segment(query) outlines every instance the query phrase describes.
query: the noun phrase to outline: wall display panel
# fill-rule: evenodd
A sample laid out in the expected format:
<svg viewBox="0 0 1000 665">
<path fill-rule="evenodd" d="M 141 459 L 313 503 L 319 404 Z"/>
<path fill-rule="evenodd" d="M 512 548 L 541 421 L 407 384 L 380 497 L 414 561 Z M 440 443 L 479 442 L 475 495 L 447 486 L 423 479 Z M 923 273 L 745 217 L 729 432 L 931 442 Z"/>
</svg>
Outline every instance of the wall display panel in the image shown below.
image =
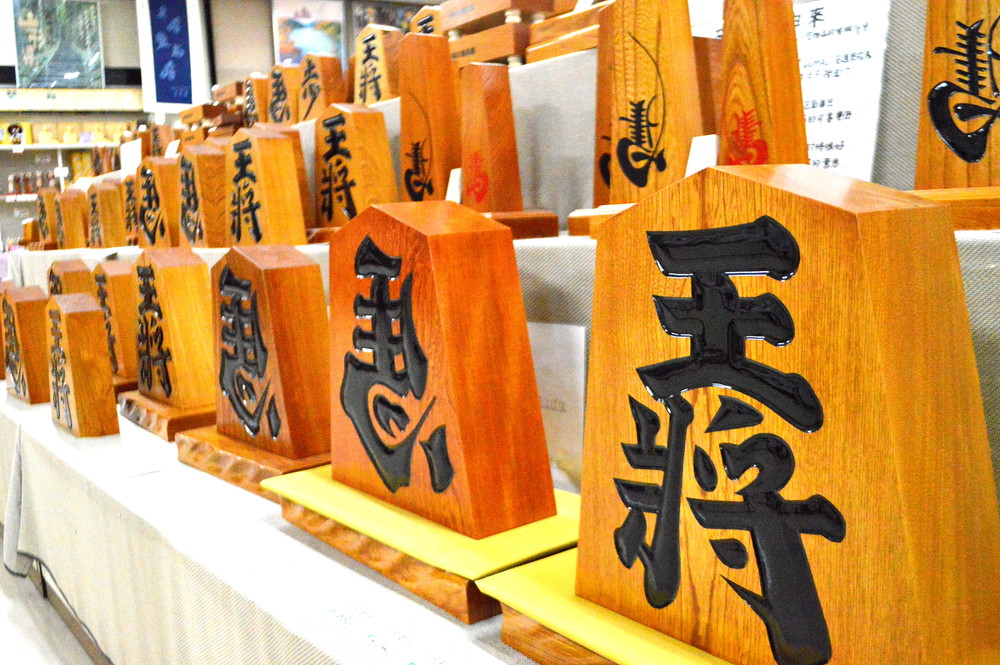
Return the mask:
<svg viewBox="0 0 1000 665">
<path fill-rule="evenodd" d="M 13 19 L 17 48 L 17 87 L 22 88 L 104 88 L 104 69 L 101 45 L 100 14 L 97 0 L 13 0 Z"/>
<path fill-rule="evenodd" d="M 335 56 L 345 59 L 344 50 L 344 3 L 339 0 L 273 0 L 272 7 L 275 57 L 275 62 L 281 64 L 298 64 L 309 53 Z"/>
<path fill-rule="evenodd" d="M 144 107 L 147 112 L 177 113 L 193 105 L 210 102 L 210 72 L 202 3 L 194 0 L 137 0 L 136 6 L 139 35 Z"/>
</svg>

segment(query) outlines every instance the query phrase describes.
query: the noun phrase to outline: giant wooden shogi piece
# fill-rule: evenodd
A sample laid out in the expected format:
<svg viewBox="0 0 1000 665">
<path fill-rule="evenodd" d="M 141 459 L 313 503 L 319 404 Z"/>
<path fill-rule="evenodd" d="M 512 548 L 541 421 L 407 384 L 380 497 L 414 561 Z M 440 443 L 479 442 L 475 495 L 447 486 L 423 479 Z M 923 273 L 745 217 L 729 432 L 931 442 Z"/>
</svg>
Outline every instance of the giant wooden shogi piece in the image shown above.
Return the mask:
<svg viewBox="0 0 1000 665">
<path fill-rule="evenodd" d="M 138 202 L 138 225 L 137 234 L 139 246 L 160 248 L 178 246 L 180 231 L 180 166 L 177 158 L 145 157 L 137 170 L 136 183 Z"/>
<path fill-rule="evenodd" d="M 333 104 L 315 122 L 315 157 L 317 226 L 329 228 L 341 227 L 372 204 L 394 202 L 398 200 L 398 192 L 383 112 L 353 104 Z"/>
<path fill-rule="evenodd" d="M 292 134 L 278 131 L 268 127 L 243 128 L 233 136 L 226 151 L 225 177 L 228 226 L 226 244 L 306 244 L 302 194 L 296 162 L 296 139 Z"/>
<path fill-rule="evenodd" d="M 88 246 L 95 248 L 106 248 L 126 246 L 127 242 L 125 227 L 125 219 L 118 187 L 120 181 L 109 179 L 98 183 L 93 183 L 88 190 L 88 196 L 90 212 L 89 223 Z"/>
<path fill-rule="evenodd" d="M 269 118 L 270 90 L 270 78 L 258 74 L 253 74 L 245 80 L 244 122 L 246 127 L 251 127 L 258 122 L 267 122 Z"/>
<path fill-rule="evenodd" d="M 516 139 L 508 70 L 504 65 L 475 63 L 460 70 L 460 96 L 463 104 L 461 141 L 462 161 L 462 204 L 491 216 L 497 221 L 511 227 L 514 239 L 558 235 L 558 216 L 554 213 L 541 210 L 524 211 L 523 206 Z"/>
<path fill-rule="evenodd" d="M 225 171 L 226 151 L 213 141 L 200 144 L 184 146 L 179 156 L 181 213 L 180 220 L 180 241 L 182 245 L 194 247 L 226 247 L 228 221 L 227 217 Z"/>
<path fill-rule="evenodd" d="M 331 420 L 331 466 L 266 480 L 264 486 L 283 496 L 283 515 L 289 520 L 470 624 L 499 612 L 499 607 L 475 587 L 485 569 L 467 562 L 491 560 L 486 569 L 502 569 L 572 545 L 574 522 L 565 512 L 564 496 L 557 514 L 510 229 L 451 201 L 372 205 L 330 238 Z"/>
<path fill-rule="evenodd" d="M 49 295 L 55 295 L 75 293 L 93 293 L 93 282 L 90 270 L 81 259 L 66 259 L 56 261 L 51 264 L 47 274 L 48 291 Z"/>
<path fill-rule="evenodd" d="M 139 205 L 137 197 L 136 182 L 135 174 L 129 173 L 123 177 L 119 186 L 119 192 L 122 203 L 122 208 L 125 220 L 126 238 L 127 245 L 138 245 L 139 221 Z"/>
<path fill-rule="evenodd" d="M 915 189 L 1000 186 L 1000 155 L 996 155 L 998 136 L 993 125 L 1000 112 L 1000 99 L 996 93 L 1000 84 L 1000 71 L 995 53 L 1000 3 L 993 0 L 943 0 L 927 4 L 923 78 L 919 123 Z"/>
<path fill-rule="evenodd" d="M 57 249 L 58 245 L 56 233 L 56 200 L 60 190 L 53 188 L 40 188 L 37 194 L 37 212 L 36 216 L 39 232 L 39 241 L 43 250 Z"/>
<path fill-rule="evenodd" d="M 311 53 L 306 55 L 300 63 L 300 86 L 298 90 L 298 122 L 317 119 L 330 104 L 347 102 L 347 85 L 340 59 L 332 56 Z"/>
<path fill-rule="evenodd" d="M 426 34 L 408 34 L 402 40 L 400 50 L 400 132 L 401 196 L 404 201 L 444 200 L 451 171 L 461 166 L 461 149 L 459 111 L 456 96 L 457 84 L 446 37 Z"/>
<path fill-rule="evenodd" d="M 104 315 L 104 328 L 113 380 L 116 393 L 137 389 L 137 348 L 135 342 L 138 328 L 135 307 L 135 298 L 138 291 L 138 282 L 132 262 L 120 260 L 109 260 L 99 263 L 93 270 L 94 295 Z"/>
<path fill-rule="evenodd" d="M 29 404 L 45 403 L 50 400 L 48 380 L 47 349 L 45 342 L 46 310 L 47 295 L 37 286 L 8 288 L 0 294 L 0 305 L 2 309 L 5 370 L 7 390 L 10 395 Z"/>
<path fill-rule="evenodd" d="M 178 431 L 209 425 L 215 420 L 214 383 L 212 356 L 212 319 L 208 268 L 203 260 L 187 248 L 148 248 L 135 260 L 136 288 L 138 390 L 120 393 L 119 404 L 122 415 L 162 438 L 172 441 Z"/>
<path fill-rule="evenodd" d="M 722 77 L 718 163 L 722 165 L 777 164 L 804 164 L 809 163 L 792 0 L 773 0 L 761 3 L 754 0 L 725 0 Z"/>
<path fill-rule="evenodd" d="M 270 75 L 270 86 L 267 118 L 269 122 L 284 124 L 291 124 L 298 121 L 298 109 L 299 97 L 298 92 L 301 86 L 302 78 L 302 70 L 296 65 L 275 65 L 272 69 Z"/>
<path fill-rule="evenodd" d="M 445 34 L 441 27 L 441 8 L 438 4 L 434 6 L 424 6 L 414 14 L 409 23 L 409 32 L 412 34 L 444 35 Z"/>
<path fill-rule="evenodd" d="M 506 641 L 526 646 L 532 628 L 561 633 L 563 646 L 623 655 L 609 660 L 640 662 L 627 653 L 659 644 L 642 662 L 717 662 L 659 634 L 658 630 L 726 661 L 746 665 L 865 665 L 869 663 L 995 663 L 1000 634 L 994 611 L 1000 602 L 1000 586 L 984 582 L 1000 565 L 1000 522 L 962 278 L 947 209 L 909 194 L 799 165 L 708 168 L 645 199 L 598 231 L 578 556 L 571 553 L 484 584 L 485 590 L 531 621 L 512 622 Z M 540 579 L 532 600 L 516 588 Z"/>
<path fill-rule="evenodd" d="M 389 26 L 369 24 L 360 31 L 355 39 L 355 54 L 356 62 L 353 85 L 355 103 L 366 106 L 398 97 L 399 75 L 399 48 L 403 35 L 399 29 Z"/>
<path fill-rule="evenodd" d="M 68 189 L 57 195 L 55 209 L 55 234 L 59 249 L 76 249 L 86 247 L 89 222 L 89 201 L 86 193 L 77 189 Z"/>
<path fill-rule="evenodd" d="M 47 348 L 52 421 L 77 437 L 96 437 L 120 433 L 108 348 L 101 344 L 94 344 L 94 339 L 102 334 L 104 326 L 104 315 L 92 294 L 52 295 L 45 309 L 45 340 Z"/>
<path fill-rule="evenodd" d="M 177 438 L 179 460 L 277 502 L 278 496 L 260 488 L 260 480 L 330 463 L 330 427 L 329 328 L 320 266 L 296 249 L 285 245 L 233 247 L 212 269 L 211 283 L 214 302 L 216 424 L 180 433 Z"/>
</svg>

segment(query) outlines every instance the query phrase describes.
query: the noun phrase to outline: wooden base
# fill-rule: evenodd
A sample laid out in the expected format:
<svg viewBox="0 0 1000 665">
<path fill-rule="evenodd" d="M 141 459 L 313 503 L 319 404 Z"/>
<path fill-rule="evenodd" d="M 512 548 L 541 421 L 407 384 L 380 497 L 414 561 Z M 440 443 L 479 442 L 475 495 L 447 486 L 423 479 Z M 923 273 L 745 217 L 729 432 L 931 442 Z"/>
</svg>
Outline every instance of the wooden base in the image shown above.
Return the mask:
<svg viewBox="0 0 1000 665">
<path fill-rule="evenodd" d="M 599 26 L 593 25 L 565 35 L 552 40 L 543 42 L 527 47 L 525 56 L 527 64 L 533 63 L 576 52 L 597 48 Z"/>
<path fill-rule="evenodd" d="M 559 225 L 558 216 L 554 213 L 542 210 L 527 210 L 515 212 L 495 212 L 486 214 L 495 221 L 510 227 L 515 240 L 529 238 L 554 237 L 559 235 Z"/>
<path fill-rule="evenodd" d="M 425 563 L 282 497 L 282 514 L 285 519 L 359 562 L 375 570 L 467 624 L 472 624 L 499 614 L 500 606 L 498 602 L 482 594 L 475 582 Z"/>
<path fill-rule="evenodd" d="M 502 605 L 503 617 L 501 636 L 503 642 L 542 665 L 614 665 L 613 661 L 607 659 L 544 626 L 536 621 L 504 604 Z"/>
<path fill-rule="evenodd" d="M 220 433 L 215 425 L 182 432 L 176 436 L 178 460 L 277 503 L 281 501 L 278 495 L 262 488 L 260 482 L 269 478 L 330 463 L 330 452 L 299 459 L 289 459 L 268 451 L 256 448 Z"/>
<path fill-rule="evenodd" d="M 215 422 L 215 411 L 214 404 L 202 407 L 182 409 L 165 404 L 142 394 L 138 391 L 128 391 L 118 395 L 118 402 L 121 415 L 143 428 L 168 441 L 173 441 L 178 432 L 208 425 Z"/>
<path fill-rule="evenodd" d="M 119 395 L 124 392 L 133 391 L 137 390 L 137 378 L 132 378 L 128 379 L 116 376 L 113 376 L 115 394 Z"/>
</svg>

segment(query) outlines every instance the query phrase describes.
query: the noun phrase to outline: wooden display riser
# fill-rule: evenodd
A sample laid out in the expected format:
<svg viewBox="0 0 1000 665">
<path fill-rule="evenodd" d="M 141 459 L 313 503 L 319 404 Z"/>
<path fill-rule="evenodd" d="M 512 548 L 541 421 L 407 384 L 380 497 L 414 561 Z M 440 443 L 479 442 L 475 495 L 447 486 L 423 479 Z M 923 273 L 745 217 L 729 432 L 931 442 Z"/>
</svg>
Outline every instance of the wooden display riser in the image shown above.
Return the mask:
<svg viewBox="0 0 1000 665">
<path fill-rule="evenodd" d="M 220 433 L 215 425 L 180 432 L 176 437 L 179 461 L 275 502 L 280 503 L 279 496 L 259 486 L 263 480 L 284 474 L 329 464 L 331 455 L 327 453 L 299 459 L 291 459 L 251 446 Z"/>
<path fill-rule="evenodd" d="M 509 227 L 515 240 L 529 238 L 554 237 L 559 235 L 559 223 L 558 216 L 554 213 L 542 210 L 525 210 L 527 211 L 487 213 L 487 216 L 497 222 Z"/>
<path fill-rule="evenodd" d="M 128 391 L 118 395 L 118 402 L 121 415 L 135 424 L 168 441 L 173 441 L 178 432 L 208 425 L 215 422 L 215 405 L 185 409 L 180 409 L 160 402 L 144 395 L 137 391 Z"/>
<path fill-rule="evenodd" d="M 137 379 L 135 378 L 127 379 L 115 376 L 113 378 L 115 394 L 119 395 L 125 392 L 133 391 L 137 391 Z"/>
</svg>

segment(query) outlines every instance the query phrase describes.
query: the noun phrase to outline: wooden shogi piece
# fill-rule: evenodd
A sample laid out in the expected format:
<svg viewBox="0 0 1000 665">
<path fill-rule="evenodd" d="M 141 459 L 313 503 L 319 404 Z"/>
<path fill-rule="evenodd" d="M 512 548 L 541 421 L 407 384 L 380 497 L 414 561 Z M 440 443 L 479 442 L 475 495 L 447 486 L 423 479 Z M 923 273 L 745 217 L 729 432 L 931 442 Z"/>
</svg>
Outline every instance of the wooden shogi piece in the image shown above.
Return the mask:
<svg viewBox="0 0 1000 665">
<path fill-rule="evenodd" d="M 137 389 L 138 363 L 136 342 L 138 329 L 135 298 L 138 291 L 138 283 L 134 266 L 130 261 L 110 260 L 99 263 L 93 271 L 94 294 L 103 314 L 104 328 L 111 370 L 116 393 Z"/>
<path fill-rule="evenodd" d="M 423 6 L 411 19 L 409 25 L 409 30 L 411 34 L 428 34 L 443 35 L 447 34 L 441 29 L 441 6 Z"/>
<path fill-rule="evenodd" d="M 697 72 L 687 2 L 660 2 L 656 0 L 616 0 L 613 13 L 612 56 L 614 62 L 611 97 L 610 193 L 608 203 L 633 203 L 684 177 L 692 138 L 702 134 L 702 125 Z"/>
<path fill-rule="evenodd" d="M 121 180 L 114 178 L 106 178 L 96 185 L 96 193 L 98 211 L 99 235 L 103 240 L 103 247 L 122 247 L 128 245 L 128 236 L 126 228 L 126 220 L 120 190 Z M 92 218 L 91 223 L 91 234 L 93 236 L 94 222 Z"/>
<path fill-rule="evenodd" d="M 25 246 L 38 243 L 40 237 L 37 218 L 30 218 L 22 221 L 22 235 L 21 240 L 18 244 Z"/>
<path fill-rule="evenodd" d="M 173 128 L 168 125 L 158 125 L 151 125 L 150 131 L 150 156 L 155 157 L 163 157 L 170 143 L 178 138 Z"/>
<path fill-rule="evenodd" d="M 90 270 L 82 260 L 78 259 L 55 260 L 50 266 L 47 276 L 49 295 L 56 295 L 76 293 L 92 293 L 94 286 Z"/>
<path fill-rule="evenodd" d="M 38 286 L 8 288 L 0 294 L 0 304 L 2 308 L 6 382 L 9 395 L 30 404 L 44 403 L 50 400 L 48 380 L 47 349 L 45 342 L 46 315 L 45 310 L 48 297 Z"/>
<path fill-rule="evenodd" d="M 354 103 L 354 81 L 355 83 L 356 58 L 354 54 L 349 56 L 344 74 L 345 82 L 347 90 L 347 103 Z"/>
<path fill-rule="evenodd" d="M 180 140 L 179 149 L 183 149 L 185 146 L 202 144 L 207 139 L 209 128 L 204 126 L 202 127 L 198 127 L 192 130 L 183 130 L 180 134 Z"/>
<path fill-rule="evenodd" d="M 343 69 L 340 59 L 332 56 L 316 54 L 307 54 L 300 63 L 300 85 L 298 93 L 298 121 L 312 120 L 319 117 L 331 103 L 345 103 L 347 99 L 347 83 L 344 78 Z"/>
<path fill-rule="evenodd" d="M 725 29 L 722 41 L 723 57 L 718 163 L 724 165 L 777 164 L 808 164 L 808 154 L 792 0 L 774 0 L 762 3 L 751 0 L 726 0 L 725 5 Z"/>
<path fill-rule="evenodd" d="M 269 118 L 270 94 L 270 78 L 257 74 L 253 74 L 245 80 L 244 123 L 246 127 L 251 127 L 258 122 L 266 122 Z"/>
<path fill-rule="evenodd" d="M 305 229 L 312 228 L 316 225 L 314 206 L 314 199 L 309 178 L 305 166 L 302 133 L 297 129 L 285 124 L 269 123 L 258 123 L 261 129 L 266 129 L 288 137 L 291 141 L 295 174 L 297 178 L 297 189 L 299 193 Z"/>
<path fill-rule="evenodd" d="M 552 13 L 554 9 L 553 0 L 447 0 L 441 4 L 441 29 L 453 39 L 460 35 L 479 32 L 505 24 L 522 24 L 527 25 Z"/>
<path fill-rule="evenodd" d="M 123 416 L 164 439 L 172 442 L 177 432 L 211 424 L 215 421 L 214 380 L 212 354 L 212 319 L 208 267 L 190 248 L 146 248 L 134 263 L 138 288 L 136 293 L 138 390 L 119 394 L 119 406 Z"/>
<path fill-rule="evenodd" d="M 956 188 L 932 190 L 915 190 L 909 193 L 949 206 L 951 217 L 955 230 L 993 230 L 1000 229 L 1000 187 L 956 187 Z"/>
<path fill-rule="evenodd" d="M 180 241 L 181 245 L 197 247 L 226 247 L 228 221 L 226 203 L 225 162 L 225 150 L 214 142 L 182 147 L 179 159 L 181 192 Z"/>
<path fill-rule="evenodd" d="M 5 328 L 3 316 L 2 297 L 4 293 L 15 288 L 13 282 L 3 280 L 0 284 L 0 380 L 5 380 L 7 375 L 6 368 L 7 362 L 5 338 Z"/>
<path fill-rule="evenodd" d="M 226 246 L 241 244 L 305 244 L 304 212 L 298 172 L 296 168 L 296 137 L 263 126 L 240 129 L 233 137 L 225 153 L 226 159 L 225 170 L 227 225 Z"/>
<path fill-rule="evenodd" d="M 59 249 L 74 249 L 87 247 L 87 232 L 89 225 L 89 201 L 86 193 L 77 189 L 67 189 L 59 194 L 56 198 L 55 213 L 55 234 Z"/>
<path fill-rule="evenodd" d="M 136 188 L 137 187 L 135 174 L 128 173 L 123 177 L 119 186 L 119 190 L 125 222 L 127 245 L 138 245 L 139 221 L 139 207 Z"/>
<path fill-rule="evenodd" d="M 56 200 L 60 190 L 53 188 L 41 188 L 37 194 L 37 217 L 39 232 L 39 242 L 46 244 L 46 249 L 56 249 L 58 245 L 56 233 Z"/>
<path fill-rule="evenodd" d="M 501 63 L 513 66 L 523 64 L 529 37 L 529 25 L 522 23 L 506 23 L 501 25 L 478 32 L 461 36 L 450 40 L 449 44 L 452 58 L 459 70 L 472 63 Z"/>
<path fill-rule="evenodd" d="M 45 340 L 47 347 L 52 421 L 77 437 L 97 437 L 119 433 L 118 415 L 107 346 L 92 343 L 103 332 L 104 315 L 92 294 L 55 295 L 49 299 L 45 311 Z"/>
<path fill-rule="evenodd" d="M 150 156 L 153 156 L 152 151 L 152 135 L 150 129 L 144 129 L 140 130 L 137 130 L 131 133 L 132 140 L 140 141 L 141 154 L 143 158 Z"/>
<path fill-rule="evenodd" d="M 100 209 L 97 191 L 97 182 L 90 185 L 86 192 L 88 209 L 89 210 L 87 240 L 87 246 L 91 248 L 100 248 L 104 246 L 104 240 L 101 225 Z"/>
<path fill-rule="evenodd" d="M 708 168 L 645 199 L 598 232 L 576 593 L 725 660 L 750 665 L 781 663 L 994 663 L 1000 632 L 995 616 L 1000 586 L 983 583 L 983 574 L 1000 566 L 1000 528 L 981 397 L 952 224 L 945 208 L 908 194 L 799 165 Z"/>
<path fill-rule="evenodd" d="M 217 103 L 195 105 L 184 110 L 179 114 L 179 118 L 182 123 L 190 127 L 196 127 L 222 115 L 226 108 L 225 104 Z"/>
<path fill-rule="evenodd" d="M 554 515 L 555 507 L 517 269 L 509 229 L 451 201 L 376 205 L 362 213 L 330 238 L 330 297 L 333 479 L 476 539 Z M 389 336 L 398 334 L 400 342 L 390 342 Z M 412 453 L 419 440 L 421 452 Z"/>
<path fill-rule="evenodd" d="M 215 85 L 212 89 L 212 97 L 214 102 L 218 102 L 224 104 L 241 104 L 244 98 L 245 84 L 245 80 L 239 80 L 223 85 Z"/>
<path fill-rule="evenodd" d="M 403 37 L 400 48 L 400 147 L 401 179 L 400 196 L 403 201 L 444 200 L 451 171 L 461 166 L 460 122 L 456 95 L 457 83 L 446 36 L 414 33 Z"/>
<path fill-rule="evenodd" d="M 298 92 L 301 86 L 302 78 L 302 73 L 297 65 L 275 65 L 271 71 L 269 81 L 270 86 L 267 118 L 269 122 L 284 124 L 291 124 L 298 121 Z"/>
<path fill-rule="evenodd" d="M 995 92 L 1000 84 L 1000 73 L 993 57 L 1000 3 L 995 0 L 940 0 L 927 3 L 923 76 L 920 98 L 915 183 L 915 189 L 937 189 L 963 187 L 1000 186 L 1000 157 L 993 146 L 997 143 L 994 121 L 1000 105 Z"/>
<path fill-rule="evenodd" d="M 329 327 L 320 265 L 288 245 L 234 247 L 212 268 L 215 370 L 216 425 L 180 433 L 177 439 L 179 460 L 276 501 L 277 497 L 259 488 L 261 479 L 330 463 L 330 430 Z"/>
<path fill-rule="evenodd" d="M 398 201 L 398 193 L 384 117 L 382 112 L 359 105 L 333 104 L 316 121 L 315 159 L 317 227 L 339 227 L 372 204 Z"/>
<path fill-rule="evenodd" d="M 178 245 L 180 233 L 180 168 L 178 158 L 148 157 L 143 159 L 137 171 L 135 189 L 138 205 L 138 225 L 137 234 L 139 247 L 172 247 Z"/>
<path fill-rule="evenodd" d="M 697 71 L 702 121 L 702 130 L 704 134 L 716 133 L 721 123 L 719 116 L 721 103 L 722 87 L 722 47 L 723 43 L 721 39 L 701 37 L 694 37 L 693 40 Z"/>
<path fill-rule="evenodd" d="M 520 179 L 514 123 L 511 101 L 508 69 L 504 65 L 474 63 L 460 70 L 460 95 L 463 103 L 461 144 L 462 150 L 463 204 L 479 212 L 490 213 L 494 220 L 511 227 L 514 238 L 551 236 L 558 235 L 558 217 L 553 213 L 545 211 L 524 211 Z"/>
<path fill-rule="evenodd" d="M 398 97 L 399 47 L 404 33 L 395 27 L 373 24 L 369 24 L 362 29 L 355 38 L 355 49 L 356 59 L 353 86 L 355 103 L 366 106 Z"/>
</svg>

